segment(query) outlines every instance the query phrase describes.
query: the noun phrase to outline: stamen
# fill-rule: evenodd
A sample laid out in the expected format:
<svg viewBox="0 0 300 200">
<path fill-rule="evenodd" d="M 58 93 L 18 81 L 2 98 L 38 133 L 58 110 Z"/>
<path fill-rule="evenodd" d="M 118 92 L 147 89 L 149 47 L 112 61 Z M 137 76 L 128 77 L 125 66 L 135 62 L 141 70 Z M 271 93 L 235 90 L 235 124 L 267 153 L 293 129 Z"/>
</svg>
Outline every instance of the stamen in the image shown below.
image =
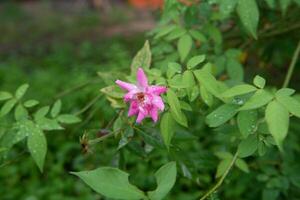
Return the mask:
<svg viewBox="0 0 300 200">
<path fill-rule="evenodd" d="M 143 102 L 145 99 L 145 94 L 142 92 L 140 92 L 136 94 L 137 99 L 139 102 Z"/>
</svg>

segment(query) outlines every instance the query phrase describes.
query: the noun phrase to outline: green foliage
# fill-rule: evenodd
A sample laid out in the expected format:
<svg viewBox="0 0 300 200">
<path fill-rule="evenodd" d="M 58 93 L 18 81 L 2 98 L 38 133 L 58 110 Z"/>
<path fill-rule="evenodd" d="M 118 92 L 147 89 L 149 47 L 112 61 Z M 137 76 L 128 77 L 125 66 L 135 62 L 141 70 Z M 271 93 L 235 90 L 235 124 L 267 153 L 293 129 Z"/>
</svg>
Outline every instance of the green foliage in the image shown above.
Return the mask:
<svg viewBox="0 0 300 200">
<path fill-rule="evenodd" d="M 168 112 L 163 115 L 161 120 L 160 127 L 161 133 L 165 144 L 168 149 L 171 143 L 171 140 L 174 134 L 175 130 L 175 123 L 171 113 Z"/>
<path fill-rule="evenodd" d="M 266 121 L 267 121 L 270 133 L 271 133 L 279 147 L 281 147 L 282 143 L 286 136 L 288 132 L 289 122 L 289 113 L 287 109 L 278 102 L 277 101 L 273 101 L 268 104 L 268 105 L 265 112 Z"/>
<path fill-rule="evenodd" d="M 81 122 L 79 118 L 73 115 L 69 114 L 65 114 L 57 116 L 59 112 L 61 104 L 61 101 L 59 100 L 55 103 L 51 111 L 53 119 L 47 118 L 46 114 L 47 115 L 50 109 L 50 106 L 46 106 L 39 108 L 32 116 L 30 111 L 26 109 L 36 106 L 39 102 L 33 99 L 29 100 L 23 102 L 23 98 L 29 88 L 29 84 L 23 84 L 16 89 L 15 95 L 9 98 L 5 98 L 5 101 L 1 109 L 1 117 L 5 117 L 7 115 L 14 115 L 14 121 L 10 121 L 11 125 L 15 127 L 16 131 L 15 133 L 9 133 L 13 135 L 6 134 L 1 140 L 6 141 L 5 137 L 8 137 L 10 141 L 6 145 L 8 149 L 6 151 L 10 148 L 17 143 L 21 142 L 23 139 L 27 138 L 27 147 L 33 159 L 42 173 L 43 171 L 44 165 L 47 149 L 47 141 L 43 131 L 62 130 L 63 128 L 59 123 L 69 124 Z M 8 97 L 9 92 L 3 92 L 4 96 Z M 12 112 L 14 108 L 14 114 Z"/>
<path fill-rule="evenodd" d="M 139 67 L 142 67 L 146 69 L 150 67 L 151 59 L 151 55 L 150 46 L 148 41 L 147 40 L 141 50 L 137 53 L 133 60 L 131 64 L 131 72 L 134 76 Z"/>
<path fill-rule="evenodd" d="M 126 173 L 116 168 L 104 167 L 103 168 L 99 168 L 91 171 L 73 172 L 72 173 L 80 178 L 95 191 L 108 197 L 116 199 L 133 200 L 144 199 L 145 197 L 144 193 L 136 187 L 129 183 L 128 178 L 129 174 Z"/>
<path fill-rule="evenodd" d="M 257 28 L 259 20 L 259 12 L 256 0 L 238 0 L 237 11 L 238 14 L 241 20 L 241 21 L 248 32 L 255 38 L 257 38 Z"/>
<path fill-rule="evenodd" d="M 177 170 L 176 169 L 176 163 L 174 162 L 170 162 L 161 167 L 155 174 L 155 175 L 157 182 L 157 188 L 153 191 L 148 192 L 148 197 L 149 195 L 150 200 L 159 200 L 163 199 L 172 188 L 174 186 L 176 179 Z"/>
<path fill-rule="evenodd" d="M 181 109 L 180 103 L 176 94 L 170 89 L 169 89 L 167 93 L 167 99 L 170 106 L 170 110 L 171 114 L 175 121 L 176 121 L 183 126 L 186 126 L 187 128 L 187 120 L 184 114 Z"/>
</svg>

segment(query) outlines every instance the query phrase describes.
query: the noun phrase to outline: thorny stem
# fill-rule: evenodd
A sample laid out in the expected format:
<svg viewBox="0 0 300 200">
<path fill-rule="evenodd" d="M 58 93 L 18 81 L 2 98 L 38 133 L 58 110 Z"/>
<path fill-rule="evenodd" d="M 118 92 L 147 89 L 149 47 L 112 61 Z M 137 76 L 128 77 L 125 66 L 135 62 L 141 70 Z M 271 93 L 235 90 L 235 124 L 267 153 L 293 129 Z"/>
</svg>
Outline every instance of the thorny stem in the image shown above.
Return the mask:
<svg viewBox="0 0 300 200">
<path fill-rule="evenodd" d="M 222 184 L 224 180 L 233 166 L 238 156 L 238 152 L 236 152 L 230 164 L 227 168 L 225 172 L 215 185 L 200 198 L 200 200 L 204 200 L 216 191 Z"/>
<path fill-rule="evenodd" d="M 296 63 L 297 60 L 300 52 L 300 41 L 299 41 L 293 56 L 292 59 L 292 60 L 289 66 L 288 72 L 287 72 L 283 86 L 283 88 L 284 88 L 288 87 L 289 83 L 295 67 Z"/>
</svg>

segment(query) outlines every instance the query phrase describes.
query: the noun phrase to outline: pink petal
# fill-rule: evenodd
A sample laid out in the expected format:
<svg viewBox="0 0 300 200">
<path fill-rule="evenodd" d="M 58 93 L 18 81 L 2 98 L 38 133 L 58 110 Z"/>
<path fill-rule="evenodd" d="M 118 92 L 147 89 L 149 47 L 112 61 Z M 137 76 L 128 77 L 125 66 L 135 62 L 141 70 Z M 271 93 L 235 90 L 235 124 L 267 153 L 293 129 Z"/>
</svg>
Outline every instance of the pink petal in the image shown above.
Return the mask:
<svg viewBox="0 0 300 200">
<path fill-rule="evenodd" d="M 161 97 L 159 96 L 153 96 L 152 104 L 156 106 L 155 107 L 161 110 L 162 112 L 164 109 L 164 103 Z"/>
<path fill-rule="evenodd" d="M 136 120 L 137 123 L 141 123 L 142 120 L 146 117 L 145 113 L 140 111 L 138 114 L 138 116 Z"/>
<path fill-rule="evenodd" d="M 137 74 L 137 78 L 139 86 L 143 87 L 144 88 L 148 87 L 148 81 L 146 76 L 142 68 L 138 68 Z"/>
<path fill-rule="evenodd" d="M 163 86 L 150 86 L 149 88 L 149 92 L 152 93 L 157 94 L 155 95 L 159 95 L 166 92 L 167 90 L 167 88 Z"/>
<path fill-rule="evenodd" d="M 138 88 L 133 84 L 129 83 L 118 80 L 115 82 L 115 83 L 119 85 L 121 88 L 129 91 Z"/>
<path fill-rule="evenodd" d="M 155 123 L 156 121 L 157 123 L 158 117 L 158 109 L 154 107 L 153 107 L 150 113 L 151 117 Z"/>
<path fill-rule="evenodd" d="M 124 96 L 124 100 L 127 102 L 133 99 L 135 94 L 136 94 L 136 90 L 132 90 L 130 91 L 126 94 Z"/>
<path fill-rule="evenodd" d="M 138 107 L 138 103 L 136 101 L 132 101 L 129 108 L 128 115 L 129 117 L 135 115 L 139 112 Z"/>
</svg>

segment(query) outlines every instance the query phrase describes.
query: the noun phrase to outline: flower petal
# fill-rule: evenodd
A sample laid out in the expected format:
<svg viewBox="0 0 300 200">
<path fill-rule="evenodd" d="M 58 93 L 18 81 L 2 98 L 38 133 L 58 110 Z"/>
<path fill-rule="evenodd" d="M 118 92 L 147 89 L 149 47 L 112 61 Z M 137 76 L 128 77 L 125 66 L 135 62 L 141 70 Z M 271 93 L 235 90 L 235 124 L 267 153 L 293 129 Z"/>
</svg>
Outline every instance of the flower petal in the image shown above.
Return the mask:
<svg viewBox="0 0 300 200">
<path fill-rule="evenodd" d="M 145 113 L 140 111 L 138 114 L 138 116 L 136 120 L 137 123 L 141 123 L 142 120 L 146 117 Z"/>
<path fill-rule="evenodd" d="M 138 109 L 138 103 L 136 101 L 132 101 L 129 108 L 128 115 L 129 117 L 134 115 L 138 114 L 139 110 Z"/>
<path fill-rule="evenodd" d="M 157 95 L 159 95 L 166 92 L 167 90 L 168 89 L 164 86 L 150 86 L 149 88 L 149 92 L 152 93 L 153 93 Z"/>
<path fill-rule="evenodd" d="M 153 96 L 152 104 L 157 108 L 161 110 L 162 112 L 164 109 L 164 103 L 161 97 L 159 96 L 155 96 L 157 95 Z"/>
<path fill-rule="evenodd" d="M 157 122 L 158 118 L 158 109 L 155 107 L 154 106 L 151 110 L 150 114 L 153 121 L 156 122 Z"/>
<path fill-rule="evenodd" d="M 121 81 L 122 80 L 118 80 L 114 83 L 118 84 L 121 88 L 129 91 L 137 88 L 136 85 L 129 83 Z"/>
<path fill-rule="evenodd" d="M 124 100 L 127 102 L 133 99 L 135 95 L 137 92 L 134 88 L 133 90 L 129 91 L 128 93 L 124 95 Z"/>
<path fill-rule="evenodd" d="M 148 80 L 142 68 L 138 68 L 137 74 L 137 78 L 138 84 L 139 86 L 144 88 L 148 87 Z"/>
</svg>

